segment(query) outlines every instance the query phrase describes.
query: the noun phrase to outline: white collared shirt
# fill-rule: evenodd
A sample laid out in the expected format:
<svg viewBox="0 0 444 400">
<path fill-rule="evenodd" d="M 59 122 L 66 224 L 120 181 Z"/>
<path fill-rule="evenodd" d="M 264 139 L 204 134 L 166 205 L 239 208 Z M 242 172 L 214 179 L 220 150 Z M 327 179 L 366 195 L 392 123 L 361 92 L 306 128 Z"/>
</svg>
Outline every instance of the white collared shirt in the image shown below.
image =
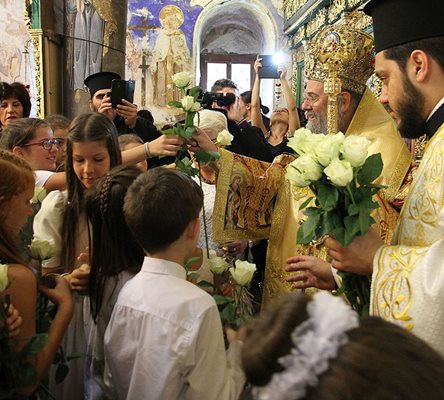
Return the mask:
<svg viewBox="0 0 444 400">
<path fill-rule="evenodd" d="M 119 399 L 170 400 L 181 399 L 212 400 L 237 399 L 242 391 L 245 380 L 240 364 L 241 342 L 233 342 L 225 353 L 222 328 L 217 307 L 212 297 L 204 291 L 186 280 L 186 273 L 183 267 L 173 262 L 145 257 L 144 263 L 140 272 L 124 286 L 120 293 L 105 335 L 105 348 L 106 362 L 113 378 L 114 390 L 112 398 Z"/>
</svg>

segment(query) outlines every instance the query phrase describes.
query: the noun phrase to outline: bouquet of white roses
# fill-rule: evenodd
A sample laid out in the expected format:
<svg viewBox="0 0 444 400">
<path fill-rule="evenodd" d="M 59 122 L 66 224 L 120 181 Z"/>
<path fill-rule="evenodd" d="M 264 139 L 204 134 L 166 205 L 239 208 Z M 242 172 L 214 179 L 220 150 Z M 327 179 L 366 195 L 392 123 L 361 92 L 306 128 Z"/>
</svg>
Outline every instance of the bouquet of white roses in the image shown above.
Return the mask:
<svg viewBox="0 0 444 400">
<path fill-rule="evenodd" d="M 216 275 L 221 275 L 229 273 L 229 281 L 233 287 L 232 296 L 224 296 L 216 293 L 213 297 L 220 309 L 221 320 L 223 324 L 227 324 L 237 329 L 245 322 L 252 318 L 253 308 L 252 296 L 248 289 L 248 287 L 256 270 L 256 265 L 246 261 L 236 260 L 230 263 L 221 257 L 214 257 L 209 260 L 210 264 L 210 270 Z"/>
<path fill-rule="evenodd" d="M 309 186 L 314 195 L 306 200 L 301 206 L 307 218 L 298 229 L 297 242 L 301 244 L 306 244 L 319 239 L 328 234 L 332 234 L 343 246 L 347 246 L 356 236 L 365 234 L 375 222 L 371 215 L 372 211 L 380 206 L 372 198 L 383 186 L 372 183 L 381 174 L 383 165 L 380 153 L 368 156 L 369 140 L 364 137 L 350 135 L 346 137 L 340 132 L 334 135 L 314 134 L 307 129 L 302 128 L 295 132 L 294 136 L 290 138 L 288 144 L 300 156 L 288 166 L 286 177 L 300 187 Z M 341 272 L 339 274 L 343 279 L 343 290 L 354 308 L 361 312 L 369 303 L 369 278 Z"/>
</svg>

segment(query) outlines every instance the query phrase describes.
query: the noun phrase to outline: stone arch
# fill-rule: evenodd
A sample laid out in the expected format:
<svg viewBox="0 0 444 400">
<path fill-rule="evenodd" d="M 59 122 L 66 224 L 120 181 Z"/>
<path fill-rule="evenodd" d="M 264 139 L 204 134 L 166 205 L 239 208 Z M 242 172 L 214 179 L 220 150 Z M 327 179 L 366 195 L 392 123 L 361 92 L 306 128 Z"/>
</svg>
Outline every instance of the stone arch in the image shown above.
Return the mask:
<svg viewBox="0 0 444 400">
<path fill-rule="evenodd" d="M 208 45 L 208 37 L 212 37 L 216 38 L 219 36 L 220 42 L 215 41 L 211 44 L 215 50 L 219 44 L 224 44 L 224 50 L 229 53 L 236 49 L 240 50 L 247 49 L 249 53 L 257 52 L 262 54 L 275 52 L 278 45 L 278 28 L 275 20 L 272 14 L 264 4 L 257 0 L 237 0 L 230 2 L 219 0 L 213 4 L 206 6 L 197 19 L 194 32 L 193 47 L 193 68 L 197 84 L 200 79 L 200 56 L 203 49 L 202 44 Z M 231 48 L 227 44 L 234 37 L 238 38 Z"/>
</svg>

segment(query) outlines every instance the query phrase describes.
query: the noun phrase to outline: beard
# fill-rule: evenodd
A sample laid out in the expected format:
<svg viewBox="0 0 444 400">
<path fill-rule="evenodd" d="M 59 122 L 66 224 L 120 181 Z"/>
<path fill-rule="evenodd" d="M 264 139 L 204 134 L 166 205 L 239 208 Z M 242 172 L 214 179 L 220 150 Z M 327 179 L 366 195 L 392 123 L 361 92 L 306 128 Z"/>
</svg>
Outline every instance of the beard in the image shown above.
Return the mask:
<svg viewBox="0 0 444 400">
<path fill-rule="evenodd" d="M 328 130 L 327 125 L 327 115 L 326 111 L 317 112 L 313 111 L 306 111 L 305 115 L 308 121 L 305 127 L 311 131 L 312 133 L 321 134 L 326 134 Z M 309 118 L 314 117 L 314 120 Z"/>
<path fill-rule="evenodd" d="M 308 121 L 305 127 L 313 133 L 322 134 L 328 134 L 327 109 L 319 112 L 309 111 L 305 113 L 306 118 L 315 117 L 315 119 Z M 345 133 L 347 129 L 344 122 L 344 114 L 341 109 L 340 104 L 338 104 L 338 131 Z"/>
<path fill-rule="evenodd" d="M 400 120 L 398 126 L 399 131 L 404 138 L 415 139 L 420 137 L 425 134 L 426 122 L 421 115 L 425 101 L 424 95 L 416 89 L 407 77 L 403 77 L 403 86 L 404 94 L 403 99 L 399 101 L 396 113 L 400 115 Z"/>
</svg>

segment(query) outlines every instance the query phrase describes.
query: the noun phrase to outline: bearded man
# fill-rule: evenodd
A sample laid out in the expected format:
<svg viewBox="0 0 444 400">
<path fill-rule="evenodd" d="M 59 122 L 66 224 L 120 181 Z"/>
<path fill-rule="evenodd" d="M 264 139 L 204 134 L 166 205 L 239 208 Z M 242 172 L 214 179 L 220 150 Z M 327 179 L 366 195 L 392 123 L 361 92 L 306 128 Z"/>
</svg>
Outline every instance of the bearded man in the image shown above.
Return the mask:
<svg viewBox="0 0 444 400">
<path fill-rule="evenodd" d="M 443 284 L 444 226 L 444 29 L 442 22 L 444 3 L 431 0 L 425 0 L 419 3 L 415 0 L 371 0 L 363 10 L 373 18 L 376 49 L 375 70 L 383 84 L 380 100 L 389 110 L 403 136 L 416 138 L 425 133 L 430 139 L 402 210 L 392 245 L 384 245 L 373 229 L 344 248 L 331 237 L 326 242 L 334 267 L 338 269 L 372 276 L 370 312 L 413 332 L 444 355 L 444 316 L 443 312 L 444 296 Z"/>
<path fill-rule="evenodd" d="M 330 290 L 335 286 L 330 279 L 332 275 L 330 264 L 327 260 L 327 249 L 321 242 L 308 245 L 296 245 L 296 238 L 299 225 L 305 215 L 298 208 L 312 195 L 309 188 L 296 188 L 285 177 L 285 166 L 293 160 L 294 156 L 286 155 L 276 158 L 272 164 L 251 159 L 221 150 L 216 198 L 213 215 L 213 237 L 216 242 L 269 238 L 264 294 L 265 303 L 292 290 L 292 283 L 287 282 L 291 277 L 285 269 L 287 258 L 296 255 L 300 258 L 291 263 L 294 268 L 309 269 L 304 263 L 319 265 L 323 271 L 326 267 L 329 275 L 326 282 L 322 282 L 322 277 L 302 273 L 296 285 L 300 288 L 316 285 Z M 344 64 L 340 76 L 342 88 L 338 101 L 340 120 L 338 125 L 348 135 L 364 136 L 371 140 L 370 153 L 381 153 L 385 168 L 377 182 L 386 186 L 379 199 L 382 206 L 374 216 L 378 223 L 379 233 L 385 242 L 390 241 L 398 215 L 397 206 L 407 191 L 409 172 L 413 163 L 410 153 L 401 138 L 392 119 L 367 88 L 365 84 L 372 72 L 372 49 L 373 41 L 370 35 L 352 28 L 348 25 L 334 25 L 318 34 L 325 35 L 335 32 L 339 35 L 351 35 L 355 44 L 356 58 Z M 323 82 L 327 75 L 320 59 L 309 50 L 306 63 L 307 83 L 304 107 L 312 129 L 321 131 L 326 123 L 328 97 L 323 92 Z M 208 150 L 213 149 L 203 137 L 197 139 L 200 147 Z M 316 278 L 316 282 L 309 281 Z"/>
</svg>

